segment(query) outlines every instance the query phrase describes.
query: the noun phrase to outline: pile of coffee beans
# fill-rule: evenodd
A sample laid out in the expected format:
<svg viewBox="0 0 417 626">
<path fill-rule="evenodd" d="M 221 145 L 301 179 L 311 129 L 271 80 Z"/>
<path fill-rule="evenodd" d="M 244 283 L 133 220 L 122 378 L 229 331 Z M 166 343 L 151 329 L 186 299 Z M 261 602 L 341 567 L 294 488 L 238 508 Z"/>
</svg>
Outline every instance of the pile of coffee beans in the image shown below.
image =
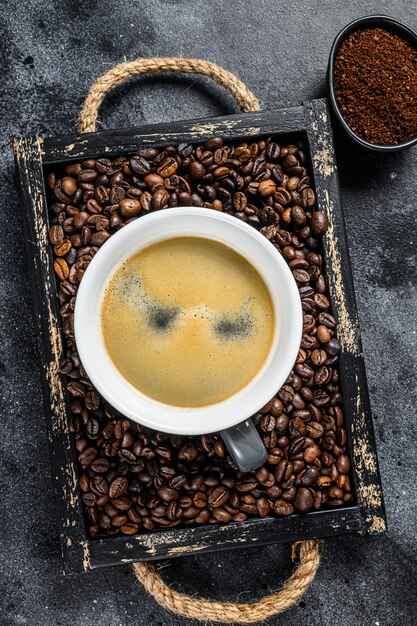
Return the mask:
<svg viewBox="0 0 417 626">
<path fill-rule="evenodd" d="M 337 362 L 341 347 L 336 337 L 336 322 L 331 313 L 323 267 L 320 237 L 327 231 L 327 216 L 316 208 L 316 201 L 302 144 L 282 145 L 273 138 L 252 143 L 231 144 L 215 137 L 198 146 L 185 144 L 140 150 L 133 155 L 71 163 L 63 170 L 48 173 L 51 222 L 49 236 L 53 251 L 65 353 L 59 369 L 66 377 L 71 410 L 70 429 L 74 433 L 79 465 L 79 482 L 90 536 L 128 535 L 160 528 L 240 521 L 272 515 L 284 516 L 332 507 L 341 507 L 353 501 Z M 286 260 L 297 283 L 304 312 L 303 336 L 295 367 L 279 392 L 253 419 L 269 452 L 266 464 L 254 472 L 245 474 L 236 469 L 218 434 L 189 438 L 148 431 L 120 415 L 97 393 L 83 369 L 74 343 L 73 317 L 77 288 L 89 263 L 98 250 L 120 228 L 152 210 L 191 205 L 225 212 L 250 224 L 270 240 Z"/>
</svg>

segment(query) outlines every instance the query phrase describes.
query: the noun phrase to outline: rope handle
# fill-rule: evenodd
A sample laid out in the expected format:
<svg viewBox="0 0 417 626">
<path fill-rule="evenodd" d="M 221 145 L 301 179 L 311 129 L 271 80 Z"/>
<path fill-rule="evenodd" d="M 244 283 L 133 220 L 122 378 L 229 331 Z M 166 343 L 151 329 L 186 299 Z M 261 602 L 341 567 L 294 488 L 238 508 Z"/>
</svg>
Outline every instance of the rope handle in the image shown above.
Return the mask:
<svg viewBox="0 0 417 626">
<path fill-rule="evenodd" d="M 171 589 L 160 577 L 153 566 L 146 563 L 135 563 L 132 568 L 138 580 L 160 605 L 169 610 L 185 617 L 205 622 L 214 622 L 238 624 L 246 624 L 261 621 L 283 612 L 295 604 L 306 591 L 313 580 L 320 563 L 320 543 L 315 540 L 307 540 L 300 542 L 292 543 L 292 560 L 299 546 L 299 565 L 280 590 L 253 603 L 238 603 L 214 601 L 188 596 Z"/>
<path fill-rule="evenodd" d="M 284 584 L 281 590 L 250 604 L 214 601 L 187 596 L 172 589 L 161 579 L 153 566 L 147 563 L 134 563 L 133 568 L 136 577 L 161 606 L 183 616 L 205 622 L 209 621 L 225 623 L 250 623 L 263 620 L 286 610 L 295 604 L 305 592 L 314 578 L 320 563 L 320 544 L 315 539 L 292 543 L 292 555 L 293 561 L 299 548 L 299 563 L 293 574 Z M 211 78 L 226 88 L 235 98 L 242 111 L 251 112 L 260 110 L 259 101 L 243 82 L 231 73 L 214 63 L 197 59 L 169 58 L 151 58 L 121 63 L 97 79 L 90 88 L 80 114 L 79 129 L 81 133 L 95 131 L 99 108 L 107 92 L 132 77 L 150 73 L 174 72 L 202 74 Z"/>
<path fill-rule="evenodd" d="M 233 95 L 242 111 L 251 112 L 260 110 L 260 105 L 258 100 L 245 84 L 234 75 L 215 63 L 196 59 L 172 58 L 153 58 L 136 60 L 119 64 L 98 78 L 91 87 L 81 110 L 79 121 L 79 129 L 81 133 L 95 131 L 99 108 L 106 94 L 111 90 L 132 77 L 152 73 L 173 72 L 199 74 L 209 77 L 226 88 Z"/>
</svg>

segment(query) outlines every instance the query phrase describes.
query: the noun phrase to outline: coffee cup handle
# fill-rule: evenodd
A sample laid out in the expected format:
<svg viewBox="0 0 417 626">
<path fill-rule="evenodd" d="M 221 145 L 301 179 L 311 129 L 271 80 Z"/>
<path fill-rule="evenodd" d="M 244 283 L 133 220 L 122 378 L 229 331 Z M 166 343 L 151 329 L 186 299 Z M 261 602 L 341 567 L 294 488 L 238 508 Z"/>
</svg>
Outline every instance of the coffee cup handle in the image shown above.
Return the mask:
<svg viewBox="0 0 417 626">
<path fill-rule="evenodd" d="M 222 438 L 234 462 L 242 472 L 249 472 L 254 470 L 263 465 L 267 459 L 267 451 L 251 419 L 247 420 L 220 432 Z"/>
</svg>

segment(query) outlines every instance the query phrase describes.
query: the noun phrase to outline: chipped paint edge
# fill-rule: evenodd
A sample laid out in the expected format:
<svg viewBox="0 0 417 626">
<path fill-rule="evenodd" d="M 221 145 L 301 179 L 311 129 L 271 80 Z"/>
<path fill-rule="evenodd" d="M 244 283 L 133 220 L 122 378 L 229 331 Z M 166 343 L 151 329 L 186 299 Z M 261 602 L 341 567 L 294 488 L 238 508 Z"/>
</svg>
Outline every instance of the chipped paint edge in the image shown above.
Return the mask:
<svg viewBox="0 0 417 626">
<path fill-rule="evenodd" d="M 63 526 L 68 531 L 76 527 L 80 503 L 79 499 L 75 466 L 69 453 L 70 447 L 69 434 L 64 390 L 58 369 L 63 349 L 61 332 L 51 304 L 55 291 L 52 281 L 50 269 L 50 260 L 48 251 L 49 243 L 47 225 L 44 216 L 44 202 L 42 185 L 34 177 L 29 168 L 29 163 L 37 166 L 42 171 L 43 139 L 39 137 L 13 138 L 13 150 L 19 165 L 19 173 L 24 179 L 32 206 L 31 221 L 35 241 L 33 241 L 38 251 L 38 258 L 34 257 L 33 262 L 36 267 L 40 262 L 45 276 L 43 302 L 46 307 L 46 314 L 48 341 L 51 357 L 47 362 L 43 360 L 43 367 L 49 390 L 49 402 L 51 409 L 48 434 L 48 441 L 52 447 L 55 440 L 64 438 L 67 443 L 62 449 L 66 463 L 58 469 L 62 474 L 62 481 L 54 468 L 53 473 L 55 480 L 55 491 L 59 497 L 66 515 Z M 69 556 L 74 551 L 75 543 L 72 535 L 65 532 L 60 534 L 62 555 L 65 566 Z M 39 343 L 44 344 L 43 331 L 39 328 Z M 87 551 L 84 545 L 84 557 Z M 60 485 L 59 492 L 56 483 Z"/>
<path fill-rule="evenodd" d="M 359 322 L 357 316 L 352 316 L 348 309 L 343 281 L 342 266 L 342 261 L 338 242 L 338 238 L 335 232 L 334 207 L 333 203 L 326 188 L 324 191 L 324 198 L 325 208 L 328 219 L 328 229 L 323 242 L 326 256 L 331 261 L 332 271 L 328 273 L 329 285 L 330 290 L 335 303 L 338 321 L 337 330 L 337 336 L 342 346 L 343 350 L 357 356 L 362 356 L 360 349 L 360 335 Z"/>
<path fill-rule="evenodd" d="M 382 487 L 380 481 L 375 443 L 369 442 L 372 435 L 368 428 L 367 419 L 373 420 L 363 406 L 363 393 L 357 372 L 355 372 L 355 393 L 351 399 L 355 412 L 350 425 L 350 434 L 352 442 L 353 470 L 358 478 L 357 495 L 361 503 L 361 509 L 365 511 L 364 521 L 367 534 L 384 533 L 387 529 L 384 511 Z M 336 233 L 334 204 L 327 189 L 319 189 L 321 202 L 328 218 L 328 229 L 323 241 L 326 258 L 330 261 L 331 271 L 327 273 L 329 280 L 329 287 L 335 306 L 338 322 L 337 333 L 343 352 L 362 359 L 360 328 L 356 308 L 354 306 L 353 314 L 349 311 L 343 282 L 343 260 L 340 253 L 340 245 Z M 315 148 L 312 152 L 313 169 L 318 171 L 324 179 L 336 174 L 332 144 L 331 129 L 328 111 L 325 100 L 319 104 L 306 102 L 306 111 L 310 119 L 315 142 Z"/>
<path fill-rule="evenodd" d="M 356 397 L 356 414 L 351 426 L 351 434 L 354 434 L 353 438 L 354 444 L 352 448 L 352 452 L 355 458 L 354 469 L 358 477 L 358 483 L 357 490 L 358 496 L 368 513 L 365 518 L 368 533 L 373 534 L 382 533 L 387 530 L 386 519 L 380 514 L 383 509 L 383 498 L 382 487 L 378 478 L 378 462 L 376 452 L 370 444 L 366 426 L 367 415 L 363 407 L 360 382 L 357 373 L 355 373 L 355 380 L 357 392 Z"/>
</svg>

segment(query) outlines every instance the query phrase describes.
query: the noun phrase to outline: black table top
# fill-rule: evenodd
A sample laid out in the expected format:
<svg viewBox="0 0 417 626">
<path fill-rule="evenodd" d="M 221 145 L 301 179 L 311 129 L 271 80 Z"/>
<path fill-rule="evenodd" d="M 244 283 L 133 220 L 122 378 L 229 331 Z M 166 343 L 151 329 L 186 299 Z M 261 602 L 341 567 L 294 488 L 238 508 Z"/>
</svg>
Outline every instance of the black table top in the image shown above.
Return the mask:
<svg viewBox="0 0 417 626">
<path fill-rule="evenodd" d="M 60 134 L 72 132 L 83 100 L 92 81 L 116 63 L 141 57 L 182 55 L 213 60 L 241 77 L 259 98 L 264 108 L 288 106 L 323 95 L 327 57 L 333 38 L 345 24 L 367 12 L 390 14 L 417 29 L 417 21 L 411 2 L 347 3 L 301 1 L 291 6 L 271 0 L 223 2 L 157 0 L 134 3 L 91 0 L 85 3 L 32 0 L 8 3 L 2 13 L 0 64 L 2 83 L 2 155 L 0 208 L 0 412 L 3 430 L 0 439 L 1 528 L 0 573 L 2 584 L 0 623 L 5 626 L 70 626 L 184 625 L 193 622 L 167 613 L 137 584 L 128 565 L 66 579 L 62 575 L 45 430 L 43 426 L 40 378 L 18 198 L 10 141 L 12 134 Z M 416 622 L 416 536 L 417 468 L 415 404 L 417 400 L 416 243 L 417 149 L 391 156 L 371 155 L 355 149 L 339 136 L 335 137 L 342 198 L 345 213 L 390 533 L 378 538 L 340 538 L 326 541 L 318 575 L 299 605 L 284 615 L 270 620 L 270 625 L 410 626 Z M 177 559 L 164 564 L 163 577 L 181 591 L 217 599 L 252 601 L 277 589 L 292 570 L 289 546 L 272 546 Z M 236 112 L 234 99 L 207 78 L 189 77 L 143 78 L 121 87 L 104 101 L 100 127 L 123 127 L 163 121 Z"/>
</svg>

